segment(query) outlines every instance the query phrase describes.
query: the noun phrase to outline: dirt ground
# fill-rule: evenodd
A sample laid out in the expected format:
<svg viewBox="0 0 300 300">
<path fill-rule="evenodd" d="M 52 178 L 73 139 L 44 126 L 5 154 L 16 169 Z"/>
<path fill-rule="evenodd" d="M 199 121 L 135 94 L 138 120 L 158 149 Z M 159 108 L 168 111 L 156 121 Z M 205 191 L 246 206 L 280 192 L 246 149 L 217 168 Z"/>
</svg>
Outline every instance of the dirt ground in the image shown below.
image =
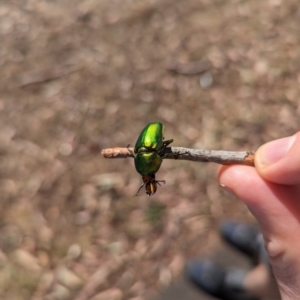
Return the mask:
<svg viewBox="0 0 300 300">
<path fill-rule="evenodd" d="M 252 217 L 242 203 L 219 188 L 216 179 L 216 164 L 165 160 L 156 178 L 167 180 L 150 199 L 141 191 L 139 196 L 133 196 L 141 183 L 141 178 L 134 168 L 132 159 L 107 160 L 101 157 L 100 150 L 107 147 L 134 145 L 139 133 L 148 122 L 159 121 L 165 125 L 165 137 L 174 139 L 173 145 L 194 148 L 232 150 L 254 150 L 266 141 L 294 134 L 300 128 L 300 65 L 299 2 L 295 0 L 244 1 L 174 0 L 85 0 L 1 0 L 0 5 L 0 219 L 0 299 L 93 300 L 141 300 L 154 296 L 179 276 L 187 259 L 196 256 L 208 256 L 221 245 L 215 229 L 221 221 L 227 219 L 251 221 Z"/>
</svg>

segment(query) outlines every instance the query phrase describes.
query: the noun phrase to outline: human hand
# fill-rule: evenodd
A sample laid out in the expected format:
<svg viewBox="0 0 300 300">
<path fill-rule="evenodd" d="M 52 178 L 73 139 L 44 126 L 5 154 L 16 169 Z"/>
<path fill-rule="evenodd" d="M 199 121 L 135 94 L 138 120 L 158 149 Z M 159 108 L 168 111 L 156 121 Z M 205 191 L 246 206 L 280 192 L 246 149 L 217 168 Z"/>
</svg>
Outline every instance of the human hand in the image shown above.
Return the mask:
<svg viewBox="0 0 300 300">
<path fill-rule="evenodd" d="M 219 169 L 218 176 L 219 182 L 222 187 L 234 194 L 246 204 L 258 222 L 265 241 L 265 246 L 268 253 L 270 262 L 283 300 L 299 299 L 300 291 L 300 177 L 300 131 L 292 136 L 267 143 L 260 147 L 255 154 L 255 168 L 251 167 L 234 165 L 230 166 L 223 166 Z"/>
</svg>

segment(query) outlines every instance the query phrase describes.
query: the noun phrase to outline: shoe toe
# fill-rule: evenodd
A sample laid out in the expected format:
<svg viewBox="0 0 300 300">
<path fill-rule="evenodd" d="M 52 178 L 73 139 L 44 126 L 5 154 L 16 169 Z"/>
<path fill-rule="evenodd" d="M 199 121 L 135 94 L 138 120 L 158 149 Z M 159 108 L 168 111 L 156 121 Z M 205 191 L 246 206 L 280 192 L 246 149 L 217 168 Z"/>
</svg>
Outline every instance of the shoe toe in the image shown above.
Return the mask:
<svg viewBox="0 0 300 300">
<path fill-rule="evenodd" d="M 221 225 L 220 230 L 221 235 L 223 239 L 227 241 L 231 245 L 247 255 L 251 257 L 256 258 L 258 254 L 257 236 L 259 235 L 259 230 L 255 227 L 251 225 L 235 222 L 226 222 Z"/>
<path fill-rule="evenodd" d="M 217 296 L 222 288 L 222 285 L 224 281 L 225 274 L 225 270 L 219 266 L 209 261 L 204 261 L 199 260 L 195 261 L 191 261 L 187 263 L 186 268 L 186 274 L 190 281 L 191 281 L 196 285 L 210 294 Z"/>
<path fill-rule="evenodd" d="M 232 268 L 225 268 L 210 261 L 204 260 L 190 260 L 186 265 L 186 276 L 190 282 L 192 282 L 196 287 L 217 298 L 225 300 L 258 300 L 257 298 L 247 293 L 244 289 L 243 284 L 247 271 L 242 269 Z"/>
</svg>

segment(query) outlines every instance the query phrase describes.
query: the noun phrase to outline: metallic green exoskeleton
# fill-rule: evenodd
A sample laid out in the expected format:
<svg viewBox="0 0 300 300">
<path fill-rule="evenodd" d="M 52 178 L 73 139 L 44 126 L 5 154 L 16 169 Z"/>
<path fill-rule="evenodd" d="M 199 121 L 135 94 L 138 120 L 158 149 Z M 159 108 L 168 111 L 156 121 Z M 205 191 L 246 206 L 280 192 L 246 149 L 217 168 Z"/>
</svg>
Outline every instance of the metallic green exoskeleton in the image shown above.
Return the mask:
<svg viewBox="0 0 300 300">
<path fill-rule="evenodd" d="M 156 150 L 156 151 L 162 148 L 164 144 L 163 138 L 164 128 L 163 124 L 162 124 L 158 122 L 153 122 L 155 123 L 149 123 L 141 132 L 139 136 L 135 145 L 134 152 L 137 153 L 144 150 L 150 150 L 148 151 Z"/>
<path fill-rule="evenodd" d="M 157 184 L 161 185 L 160 182 L 165 183 L 165 181 L 157 181 L 155 178 L 155 174 L 159 169 L 161 165 L 163 158 L 163 151 L 169 144 L 173 142 L 173 139 L 165 141 L 163 136 L 164 128 L 163 124 L 157 122 L 149 123 L 142 131 L 139 136 L 135 145 L 134 152 L 131 151 L 131 153 L 134 157 L 135 166 L 137 171 L 142 177 L 143 183 L 137 192 L 136 195 L 138 194 L 141 188 L 145 185 L 146 193 L 149 196 L 153 195 L 157 189 Z"/>
</svg>

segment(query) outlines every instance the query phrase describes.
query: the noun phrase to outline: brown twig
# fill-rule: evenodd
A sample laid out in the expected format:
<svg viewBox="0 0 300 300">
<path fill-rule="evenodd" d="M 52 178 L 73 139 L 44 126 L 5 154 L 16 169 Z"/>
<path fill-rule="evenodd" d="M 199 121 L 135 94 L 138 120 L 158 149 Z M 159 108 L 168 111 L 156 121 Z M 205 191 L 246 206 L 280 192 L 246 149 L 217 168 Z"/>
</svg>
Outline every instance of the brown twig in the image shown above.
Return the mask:
<svg viewBox="0 0 300 300">
<path fill-rule="evenodd" d="M 226 165 L 235 164 L 243 165 L 254 166 L 254 153 L 247 151 L 239 151 L 241 152 L 234 151 L 212 150 L 191 149 L 187 148 L 179 147 L 167 147 L 162 154 L 166 156 L 167 159 L 171 159 L 186 160 L 202 162 L 214 162 L 220 164 Z M 105 158 L 120 158 L 133 157 L 127 148 L 122 148 L 117 147 L 113 148 L 103 149 L 101 153 Z M 133 151 L 133 148 L 129 148 L 129 150 Z"/>
</svg>

